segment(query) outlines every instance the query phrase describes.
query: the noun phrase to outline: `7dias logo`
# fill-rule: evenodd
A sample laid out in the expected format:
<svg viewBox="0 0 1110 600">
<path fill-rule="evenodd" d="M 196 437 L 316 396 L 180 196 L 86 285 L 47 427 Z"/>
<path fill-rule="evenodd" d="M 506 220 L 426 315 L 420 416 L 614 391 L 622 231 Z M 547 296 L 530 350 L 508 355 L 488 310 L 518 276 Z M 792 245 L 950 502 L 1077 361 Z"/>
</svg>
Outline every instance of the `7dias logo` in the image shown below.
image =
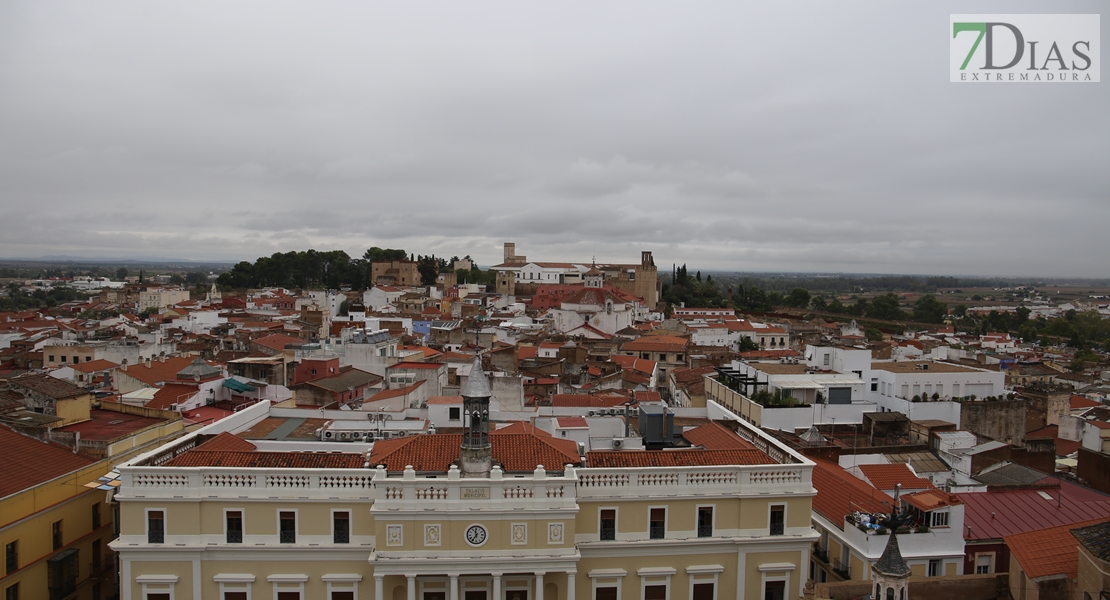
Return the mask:
<svg viewBox="0 0 1110 600">
<path fill-rule="evenodd" d="M 1100 78 L 1100 15 L 951 15 L 950 29 L 950 82 L 1098 82 Z"/>
</svg>

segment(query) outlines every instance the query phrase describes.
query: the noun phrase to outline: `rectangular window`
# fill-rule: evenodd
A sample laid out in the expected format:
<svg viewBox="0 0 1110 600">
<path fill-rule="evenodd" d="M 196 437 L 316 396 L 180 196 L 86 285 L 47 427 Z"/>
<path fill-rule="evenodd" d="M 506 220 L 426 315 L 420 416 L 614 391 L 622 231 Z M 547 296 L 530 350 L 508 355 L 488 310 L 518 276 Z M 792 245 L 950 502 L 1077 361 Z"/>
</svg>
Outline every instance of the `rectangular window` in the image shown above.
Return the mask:
<svg viewBox="0 0 1110 600">
<path fill-rule="evenodd" d="M 785 581 L 765 581 L 764 600 L 785 600 Z"/>
<path fill-rule="evenodd" d="M 876 378 L 872 378 L 871 381 L 870 387 L 870 391 L 875 392 L 877 392 L 879 387 L 878 379 Z"/>
<path fill-rule="evenodd" d="M 158 510 L 152 510 L 147 512 L 147 531 L 148 543 L 164 543 L 165 525 L 164 511 Z"/>
<path fill-rule="evenodd" d="M 605 541 L 614 541 L 616 532 L 616 509 L 604 509 L 600 511 L 600 540 Z"/>
<path fill-rule="evenodd" d="M 698 537 L 712 537 L 713 533 L 713 507 L 698 507 L 697 511 L 697 533 Z"/>
<path fill-rule="evenodd" d="M 5 600 L 19 600 L 19 583 L 15 583 L 5 589 Z"/>
<path fill-rule="evenodd" d="M 693 591 L 692 600 L 714 600 L 714 583 L 695 583 L 693 586 Z"/>
<path fill-rule="evenodd" d="M 644 600 L 666 600 L 667 594 L 667 585 L 645 585 L 644 590 Z"/>
<path fill-rule="evenodd" d="M 350 512 L 335 512 L 333 515 L 333 543 L 340 544 L 345 544 L 350 543 Z"/>
<path fill-rule="evenodd" d="M 242 511 L 236 510 L 234 511 L 228 511 L 225 513 L 226 525 L 226 543 L 243 543 L 243 518 Z"/>
<path fill-rule="evenodd" d="M 91 511 L 92 529 L 99 529 L 101 526 L 101 515 L 99 502 L 91 506 Z"/>
<path fill-rule="evenodd" d="M 930 577 L 935 577 L 939 575 L 940 571 L 941 561 L 937 559 L 933 559 L 928 561 L 928 568 L 927 575 Z"/>
<path fill-rule="evenodd" d="M 330 600 L 354 600 L 354 591 L 332 591 L 330 596 Z"/>
<path fill-rule="evenodd" d="M 281 511 L 279 514 L 279 538 L 280 543 L 296 543 L 296 513 L 292 511 Z"/>
<path fill-rule="evenodd" d="M 278 591 L 277 594 L 277 600 L 301 600 L 301 593 L 298 591 Z"/>
<path fill-rule="evenodd" d="M 457 407 L 449 407 L 449 420 L 456 421 L 461 420 L 461 408 Z"/>
<path fill-rule="evenodd" d="M 989 554 L 977 555 L 976 560 L 976 574 L 988 574 L 992 573 L 992 568 L 993 556 Z"/>
<path fill-rule="evenodd" d="M 948 512 L 933 512 L 932 527 L 948 527 Z"/>
<path fill-rule="evenodd" d="M 101 540 L 96 538 L 91 545 L 91 561 L 90 568 L 93 573 L 99 573 L 102 566 L 102 555 Z"/>
<path fill-rule="evenodd" d="M 18 540 L 6 544 L 5 549 L 5 554 L 6 574 L 10 574 L 19 569 L 18 560 Z"/>
<path fill-rule="evenodd" d="M 76 592 L 79 572 L 79 551 L 75 548 L 71 548 L 52 557 L 47 562 L 47 575 L 50 600 L 60 600 Z"/>
<path fill-rule="evenodd" d="M 168 593 L 162 592 L 148 592 L 145 596 L 145 600 L 170 600 L 172 596 Z"/>
<path fill-rule="evenodd" d="M 52 523 L 52 547 L 55 551 L 63 546 L 63 521 L 61 520 Z"/>
<path fill-rule="evenodd" d="M 784 535 L 785 521 L 785 505 L 773 505 L 770 509 L 770 524 L 769 531 L 770 535 Z"/>
<path fill-rule="evenodd" d="M 595 600 L 617 600 L 618 594 L 618 587 L 597 587 L 595 590 Z"/>
<path fill-rule="evenodd" d="M 649 514 L 649 539 L 663 539 L 665 536 L 665 528 L 666 508 L 651 508 Z"/>
<path fill-rule="evenodd" d="M 247 592 L 243 591 L 225 591 L 223 594 L 223 600 L 248 600 Z"/>
</svg>

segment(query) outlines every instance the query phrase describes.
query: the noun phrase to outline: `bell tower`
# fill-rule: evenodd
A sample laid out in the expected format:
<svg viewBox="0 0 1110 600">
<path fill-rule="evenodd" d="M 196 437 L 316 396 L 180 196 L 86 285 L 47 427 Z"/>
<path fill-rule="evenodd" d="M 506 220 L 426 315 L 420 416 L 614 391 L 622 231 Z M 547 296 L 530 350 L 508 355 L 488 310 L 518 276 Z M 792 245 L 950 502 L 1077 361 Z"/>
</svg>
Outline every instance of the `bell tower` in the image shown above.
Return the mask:
<svg viewBox="0 0 1110 600">
<path fill-rule="evenodd" d="M 489 437 L 489 405 L 492 392 L 482 367 L 481 355 L 475 357 L 468 379 L 461 391 L 463 398 L 463 408 L 464 430 L 459 462 L 463 477 L 488 477 L 492 466 L 492 455 Z"/>
</svg>

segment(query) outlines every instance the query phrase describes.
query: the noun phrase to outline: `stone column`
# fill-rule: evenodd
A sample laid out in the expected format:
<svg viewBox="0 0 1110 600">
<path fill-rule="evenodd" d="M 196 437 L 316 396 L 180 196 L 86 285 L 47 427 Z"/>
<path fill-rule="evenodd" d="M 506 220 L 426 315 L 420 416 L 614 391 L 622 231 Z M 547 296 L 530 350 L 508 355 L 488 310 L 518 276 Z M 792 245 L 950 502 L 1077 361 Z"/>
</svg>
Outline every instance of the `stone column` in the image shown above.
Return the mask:
<svg viewBox="0 0 1110 600">
<path fill-rule="evenodd" d="M 374 575 L 375 583 L 375 600 L 384 600 L 384 576 L 380 575 Z"/>
<path fill-rule="evenodd" d="M 416 588 L 416 574 L 407 574 L 405 575 L 407 582 L 407 600 L 416 600 L 417 589 Z"/>
<path fill-rule="evenodd" d="M 566 600 L 575 600 L 575 579 L 576 571 L 567 571 L 567 589 L 565 594 Z"/>
<path fill-rule="evenodd" d="M 545 572 L 536 572 L 535 575 L 535 595 L 534 593 L 535 600 L 543 600 L 543 595 L 544 591 L 543 589 Z"/>
<path fill-rule="evenodd" d="M 490 600 L 502 600 L 502 584 L 501 579 L 502 573 L 492 573 L 493 579 L 493 598 Z"/>
<path fill-rule="evenodd" d="M 458 574 L 453 573 L 449 575 L 450 583 L 449 600 L 458 600 L 459 596 Z"/>
</svg>

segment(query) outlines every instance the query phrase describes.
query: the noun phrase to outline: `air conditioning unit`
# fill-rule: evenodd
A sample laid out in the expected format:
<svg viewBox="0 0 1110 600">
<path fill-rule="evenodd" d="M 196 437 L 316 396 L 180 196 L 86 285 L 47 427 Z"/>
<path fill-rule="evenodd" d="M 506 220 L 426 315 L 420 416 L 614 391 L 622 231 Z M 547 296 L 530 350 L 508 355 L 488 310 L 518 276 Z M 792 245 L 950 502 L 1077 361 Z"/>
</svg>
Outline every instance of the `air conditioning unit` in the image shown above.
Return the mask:
<svg viewBox="0 0 1110 600">
<path fill-rule="evenodd" d="M 355 431 L 357 432 L 352 432 L 351 435 L 352 439 L 355 440 L 361 439 L 363 433 Z"/>
<path fill-rule="evenodd" d="M 168 408 L 169 411 L 176 412 L 180 412 L 179 410 L 179 406 L 176 404 L 171 404 Z"/>
<path fill-rule="evenodd" d="M 334 437 L 334 433 L 331 431 L 325 431 L 323 434 L 324 439 L 331 439 Z"/>
<path fill-rule="evenodd" d="M 339 440 L 342 441 L 346 441 L 350 438 L 348 432 L 339 432 Z"/>
<path fill-rule="evenodd" d="M 594 410 L 590 410 L 589 412 L 588 410 L 588 416 L 592 417 L 597 416 L 598 412 Z"/>
<path fill-rule="evenodd" d="M 616 449 L 620 449 L 623 447 L 624 441 L 625 440 L 619 439 L 614 439 L 613 442 L 613 448 Z"/>
</svg>

